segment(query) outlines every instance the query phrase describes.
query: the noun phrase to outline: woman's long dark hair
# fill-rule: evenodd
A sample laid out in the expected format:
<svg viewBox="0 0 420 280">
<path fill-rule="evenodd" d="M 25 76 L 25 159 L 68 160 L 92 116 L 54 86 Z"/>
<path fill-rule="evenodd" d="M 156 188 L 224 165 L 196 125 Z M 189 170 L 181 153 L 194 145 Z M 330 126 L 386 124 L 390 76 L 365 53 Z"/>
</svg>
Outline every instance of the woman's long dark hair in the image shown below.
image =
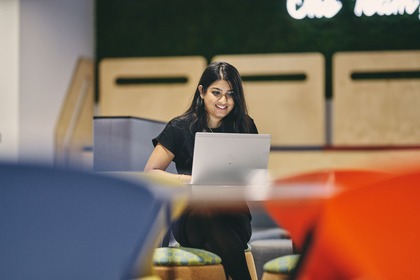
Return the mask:
<svg viewBox="0 0 420 280">
<path fill-rule="evenodd" d="M 231 112 L 227 116 L 222 119 L 221 131 L 225 132 L 242 133 L 249 133 L 252 129 L 252 122 L 248 114 L 242 83 L 242 80 L 238 71 L 235 67 L 226 62 L 213 62 L 206 67 L 200 79 L 191 104 L 188 110 L 182 115 L 192 117 L 190 129 L 192 133 L 203 130 L 204 129 L 208 131 L 207 119 L 207 115 L 203 101 L 200 95 L 198 88 L 200 84 L 203 88 L 203 92 L 206 92 L 209 86 L 217 80 L 224 80 L 229 83 L 233 91 L 234 106 Z"/>
</svg>

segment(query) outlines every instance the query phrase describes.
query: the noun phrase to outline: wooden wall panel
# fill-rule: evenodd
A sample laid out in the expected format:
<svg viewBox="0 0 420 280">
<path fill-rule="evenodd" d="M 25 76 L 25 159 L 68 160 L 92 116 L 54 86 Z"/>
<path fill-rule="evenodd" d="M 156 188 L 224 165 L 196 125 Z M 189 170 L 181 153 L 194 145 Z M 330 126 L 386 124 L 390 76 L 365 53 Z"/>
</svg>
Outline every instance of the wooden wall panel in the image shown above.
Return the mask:
<svg viewBox="0 0 420 280">
<path fill-rule="evenodd" d="M 338 53 L 333 56 L 333 100 L 332 139 L 333 145 L 418 145 L 420 141 L 420 78 L 402 78 L 364 79 L 355 80 L 350 76 L 355 73 L 371 74 L 377 72 L 387 73 L 398 72 L 415 72 L 420 73 L 420 51 L 386 51 L 382 52 L 358 52 Z"/>
<path fill-rule="evenodd" d="M 87 169 L 91 169 L 93 165 L 93 157 L 84 149 L 89 149 L 93 144 L 93 127 L 94 105 L 94 78 L 93 61 L 89 59 L 79 59 L 69 88 L 60 113 L 55 129 L 55 163 L 57 166 Z"/>
<path fill-rule="evenodd" d="M 396 150 L 365 150 L 365 149 L 346 151 L 347 150 L 292 151 L 274 151 L 270 153 L 268 169 L 272 179 L 294 175 L 314 171 L 329 169 L 344 169 L 389 170 L 394 170 L 408 166 L 419 166 L 420 162 L 420 149 Z"/>
<path fill-rule="evenodd" d="M 202 56 L 193 56 L 191 57 L 168 57 L 124 58 L 109 58 L 101 61 L 99 72 L 100 77 L 99 81 L 100 91 L 99 101 L 100 107 L 100 115 L 105 116 L 131 116 L 163 121 L 168 121 L 174 117 L 183 113 L 188 107 L 202 73 L 208 62 Z M 182 78 L 186 78 L 186 83 L 129 84 L 123 86 L 115 81 L 120 78 L 139 79 Z"/>
<path fill-rule="evenodd" d="M 244 87 L 250 116 L 255 120 L 260 133 L 267 133 L 272 135 L 272 145 L 325 145 L 325 132 L 325 64 L 323 55 L 319 53 L 290 53 L 288 54 L 266 54 L 244 55 L 222 55 L 214 57 L 213 61 L 220 60 L 229 62 L 236 67 L 244 79 L 248 76 L 298 75 L 303 74 L 307 79 L 301 80 L 244 81 Z"/>
</svg>

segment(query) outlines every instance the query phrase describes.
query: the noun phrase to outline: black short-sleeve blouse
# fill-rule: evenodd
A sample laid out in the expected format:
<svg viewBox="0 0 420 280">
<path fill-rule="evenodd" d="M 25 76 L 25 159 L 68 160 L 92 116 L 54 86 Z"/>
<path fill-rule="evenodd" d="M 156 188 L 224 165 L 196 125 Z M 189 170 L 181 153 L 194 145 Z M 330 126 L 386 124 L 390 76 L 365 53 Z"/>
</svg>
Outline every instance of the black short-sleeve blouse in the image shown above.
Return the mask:
<svg viewBox="0 0 420 280">
<path fill-rule="evenodd" d="M 178 117 L 171 120 L 157 137 L 153 139 L 153 145 L 155 146 L 159 143 L 172 152 L 175 156 L 173 160 L 175 163 L 178 174 L 186 174 L 191 175 L 194 144 L 194 136 L 189 128 L 190 120 L 186 117 Z"/>
<path fill-rule="evenodd" d="M 191 175 L 195 136 L 196 131 L 191 131 L 190 126 L 193 117 L 186 115 L 177 117 L 168 122 L 164 129 L 157 137 L 152 140 L 154 147 L 159 143 L 172 152 L 175 156 L 173 160 L 175 164 L 178 174 L 186 174 Z M 251 133 L 258 133 L 257 129 L 252 119 L 252 129 Z M 212 129 L 213 132 L 223 132 L 219 129 Z"/>
</svg>

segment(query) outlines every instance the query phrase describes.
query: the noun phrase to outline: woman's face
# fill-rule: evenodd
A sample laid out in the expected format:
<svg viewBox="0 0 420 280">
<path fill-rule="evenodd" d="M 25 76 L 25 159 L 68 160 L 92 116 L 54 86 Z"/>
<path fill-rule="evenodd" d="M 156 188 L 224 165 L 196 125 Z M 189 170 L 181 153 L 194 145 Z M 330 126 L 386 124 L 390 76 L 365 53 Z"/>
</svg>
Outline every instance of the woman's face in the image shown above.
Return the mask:
<svg viewBox="0 0 420 280">
<path fill-rule="evenodd" d="M 215 128 L 219 126 L 221 120 L 231 112 L 235 104 L 233 98 L 234 93 L 230 85 L 227 81 L 223 80 L 217 80 L 209 86 L 206 92 L 203 92 L 203 88 L 200 84 L 199 87 L 200 95 L 203 100 L 207 114 L 208 122 L 208 126 L 211 128 Z"/>
</svg>

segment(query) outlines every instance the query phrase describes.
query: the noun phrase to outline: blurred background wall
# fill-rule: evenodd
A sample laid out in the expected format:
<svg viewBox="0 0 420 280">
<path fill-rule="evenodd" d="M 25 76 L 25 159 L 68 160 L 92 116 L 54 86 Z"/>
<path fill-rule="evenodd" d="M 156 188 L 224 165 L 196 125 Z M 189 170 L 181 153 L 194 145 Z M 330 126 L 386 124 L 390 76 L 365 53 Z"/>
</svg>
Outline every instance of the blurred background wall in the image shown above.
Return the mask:
<svg viewBox="0 0 420 280">
<path fill-rule="evenodd" d="M 164 0 L 147 1 L 143 0 L 0 0 L 0 7 L 0 80 L 0 159 L 52 161 L 54 156 L 54 129 L 78 59 L 82 57 L 92 58 L 96 66 L 105 58 L 126 57 L 161 57 L 195 55 L 204 56 L 209 62 L 215 55 L 234 54 L 291 53 L 320 52 L 325 56 L 325 95 L 327 99 L 332 98 L 332 57 L 335 52 L 349 51 L 420 50 L 420 17 L 418 1 L 410 1 L 290 0 L 233 0 L 203 1 L 183 0 L 174 1 Z M 97 91 L 95 99 L 100 99 Z"/>
<path fill-rule="evenodd" d="M 94 0 L 0 0 L 0 71 L 1 75 L 0 92 L 0 158 L 15 161 L 42 161 L 48 163 L 53 159 L 54 128 L 77 61 L 81 57 L 94 58 Z"/>
<path fill-rule="evenodd" d="M 301 52 L 322 52 L 326 60 L 326 96 L 331 97 L 331 58 L 333 53 L 341 51 L 420 49 L 420 22 L 419 7 L 414 5 L 410 15 L 401 4 L 402 1 L 307 0 L 303 1 L 289 0 L 219 0 L 215 1 L 205 0 L 198 1 L 188 0 L 158 0 L 154 1 L 130 0 L 117 1 L 107 0 L 97 0 L 96 5 L 96 57 L 98 61 L 107 57 L 163 56 L 201 55 L 210 60 L 214 55 L 231 54 Z M 374 3 L 394 2 L 393 6 L 381 8 L 390 12 L 400 9 L 404 11 L 402 15 L 381 16 L 376 13 Z M 359 11 L 365 11 L 363 15 L 357 17 L 357 7 Z M 291 15 L 303 17 L 302 19 L 294 19 Z M 333 12 L 337 13 L 328 19 Z"/>
</svg>

